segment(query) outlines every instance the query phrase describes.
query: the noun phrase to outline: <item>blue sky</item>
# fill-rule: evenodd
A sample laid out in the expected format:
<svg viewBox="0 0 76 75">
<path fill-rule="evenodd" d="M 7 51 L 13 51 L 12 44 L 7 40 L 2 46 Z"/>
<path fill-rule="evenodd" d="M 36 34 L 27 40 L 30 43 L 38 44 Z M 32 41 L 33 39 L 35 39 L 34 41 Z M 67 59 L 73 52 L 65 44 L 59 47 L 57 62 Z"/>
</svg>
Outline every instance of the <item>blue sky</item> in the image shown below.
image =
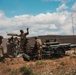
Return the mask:
<svg viewBox="0 0 76 75">
<path fill-rule="evenodd" d="M 46 1 L 46 2 L 42 0 L 0 0 L 0 10 L 4 11 L 6 16 L 11 17 L 15 16 L 16 15 L 29 14 L 36 15 L 40 13 L 54 12 L 55 12 L 57 7 L 62 4 L 61 3 L 60 1 Z M 70 1 L 72 2 L 68 2 L 67 5 L 67 6 L 71 7 L 74 3 L 74 1 Z"/>
<path fill-rule="evenodd" d="M 11 30 L 11 33 L 18 33 L 19 35 L 19 29 L 24 29 L 26 32 L 26 28 L 29 27 L 31 32 L 29 36 L 48 35 L 70 35 L 72 34 L 71 23 L 70 25 L 71 21 L 71 14 L 73 11 L 74 17 L 74 21 L 76 18 L 75 19 L 76 8 L 75 10 L 76 6 L 76 0 L 0 0 L 0 32 L 1 30 L 0 34 L 6 37 L 7 37 L 6 33 L 5 33 L 6 31 L 10 32 Z M 68 30 L 68 31 L 65 30 L 69 29 Z M 74 25 L 76 24 L 75 22 Z M 45 32 L 44 34 L 42 33 Z M 64 27 L 66 28 L 63 28 Z"/>
<path fill-rule="evenodd" d="M 45 13 L 49 11 L 54 12 L 56 8 L 56 6 L 57 6 L 60 4 L 58 2 L 57 5 L 56 4 L 56 2 L 53 3 L 49 2 L 44 2 L 40 0 L 0 0 L 0 9 L 4 11 L 6 16 L 11 17 L 16 15 L 27 14 L 31 14 L 35 15 L 41 13 Z M 52 8 L 53 6 L 53 10 Z M 54 4 L 55 4 L 55 5 L 54 6 Z"/>
</svg>

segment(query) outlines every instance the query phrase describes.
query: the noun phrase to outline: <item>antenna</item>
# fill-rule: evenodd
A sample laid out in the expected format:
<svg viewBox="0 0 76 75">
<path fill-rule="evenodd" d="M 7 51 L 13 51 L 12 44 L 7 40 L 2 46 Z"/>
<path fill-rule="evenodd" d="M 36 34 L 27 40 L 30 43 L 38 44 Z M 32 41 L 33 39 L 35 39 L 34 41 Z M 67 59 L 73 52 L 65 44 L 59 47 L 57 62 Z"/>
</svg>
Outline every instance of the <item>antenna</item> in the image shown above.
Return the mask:
<svg viewBox="0 0 76 75">
<path fill-rule="evenodd" d="M 75 41 L 74 32 L 74 28 L 73 17 L 73 13 L 71 14 L 72 20 L 72 25 L 73 37 L 73 42 L 75 46 Z M 74 47 L 74 54 L 76 54 L 75 49 Z"/>
<path fill-rule="evenodd" d="M 74 37 L 74 30 L 73 19 L 73 14 L 71 14 L 72 20 L 72 25 L 73 35 Z M 74 42 L 74 39 L 73 40 Z"/>
</svg>

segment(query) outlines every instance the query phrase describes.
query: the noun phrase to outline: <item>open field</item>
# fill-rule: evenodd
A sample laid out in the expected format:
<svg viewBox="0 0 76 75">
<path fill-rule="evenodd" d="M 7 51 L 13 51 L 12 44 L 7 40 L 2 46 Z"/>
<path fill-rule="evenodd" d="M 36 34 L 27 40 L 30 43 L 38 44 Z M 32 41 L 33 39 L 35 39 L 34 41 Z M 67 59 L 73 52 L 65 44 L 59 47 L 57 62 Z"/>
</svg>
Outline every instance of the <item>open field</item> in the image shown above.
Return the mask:
<svg viewBox="0 0 76 75">
<path fill-rule="evenodd" d="M 76 75 L 76 55 L 73 54 L 73 51 L 75 50 L 72 50 L 65 53 L 67 54 L 63 57 L 55 58 L 57 57 L 53 58 L 44 60 L 31 61 L 27 62 L 29 61 L 24 61 L 23 58 L 5 58 L 3 62 L 0 62 L 0 75 Z"/>
</svg>

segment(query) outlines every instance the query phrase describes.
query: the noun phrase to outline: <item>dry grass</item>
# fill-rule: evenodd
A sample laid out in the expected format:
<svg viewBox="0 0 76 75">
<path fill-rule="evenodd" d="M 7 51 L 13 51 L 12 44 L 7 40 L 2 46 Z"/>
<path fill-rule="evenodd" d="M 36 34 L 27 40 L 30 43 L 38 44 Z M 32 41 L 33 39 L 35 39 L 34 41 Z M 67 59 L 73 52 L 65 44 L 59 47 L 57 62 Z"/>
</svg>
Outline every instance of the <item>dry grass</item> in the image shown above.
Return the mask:
<svg viewBox="0 0 76 75">
<path fill-rule="evenodd" d="M 29 61 L 24 61 L 23 58 L 15 58 L 11 59 L 9 58 L 5 58 L 4 63 L 2 62 L 0 62 L 0 74 L 3 75 L 22 75 L 23 73 L 19 70 L 23 67 L 25 68 L 23 70 L 25 74 L 26 70 L 29 72 L 33 73 L 35 75 L 76 75 L 76 65 L 75 67 L 76 63 L 76 55 L 72 54 L 72 51 L 67 52 L 70 54 L 67 56 L 65 56 L 61 58 L 53 59 L 40 60 L 34 61 L 36 62 L 32 61 L 28 62 Z"/>
</svg>

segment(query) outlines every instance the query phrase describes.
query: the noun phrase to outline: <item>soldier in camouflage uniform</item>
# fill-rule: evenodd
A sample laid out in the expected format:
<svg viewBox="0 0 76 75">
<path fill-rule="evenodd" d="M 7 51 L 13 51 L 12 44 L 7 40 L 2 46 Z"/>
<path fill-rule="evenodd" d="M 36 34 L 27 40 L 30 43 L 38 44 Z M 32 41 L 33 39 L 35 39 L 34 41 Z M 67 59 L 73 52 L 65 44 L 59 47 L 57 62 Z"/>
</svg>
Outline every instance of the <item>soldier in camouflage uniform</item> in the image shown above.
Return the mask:
<svg viewBox="0 0 76 75">
<path fill-rule="evenodd" d="M 29 42 L 27 38 L 26 37 L 26 41 L 25 44 L 26 42 L 25 47 L 25 51 L 26 49 L 25 53 L 29 55 L 30 55 L 30 50 L 31 52 Z"/>
<path fill-rule="evenodd" d="M 35 53 L 37 53 L 38 60 L 39 59 L 43 58 L 42 57 L 42 43 L 41 39 L 40 39 L 37 37 L 35 37 L 35 41 L 34 48 Z"/>
<path fill-rule="evenodd" d="M 8 40 L 6 44 L 7 48 L 7 53 L 9 56 L 12 52 L 11 53 L 11 48 L 10 44 L 11 40 L 9 37 Z"/>
<path fill-rule="evenodd" d="M 12 37 L 8 39 L 8 41 L 6 45 L 7 45 L 7 54 L 9 55 L 13 55 L 15 50 L 16 45 L 15 42 L 13 35 Z"/>
<path fill-rule="evenodd" d="M 26 39 L 26 37 L 29 33 L 29 28 L 27 28 L 27 32 L 25 34 L 23 30 L 20 30 L 20 33 L 22 34 L 18 35 L 16 35 L 20 37 L 20 46 L 25 53 L 25 51 Z"/>
<path fill-rule="evenodd" d="M 16 36 L 14 39 L 16 45 L 18 46 L 19 44 L 19 40 Z"/>
<path fill-rule="evenodd" d="M 2 42 L 3 36 L 0 36 L 0 61 L 2 61 L 4 57 L 4 50 L 2 46 Z"/>
</svg>

